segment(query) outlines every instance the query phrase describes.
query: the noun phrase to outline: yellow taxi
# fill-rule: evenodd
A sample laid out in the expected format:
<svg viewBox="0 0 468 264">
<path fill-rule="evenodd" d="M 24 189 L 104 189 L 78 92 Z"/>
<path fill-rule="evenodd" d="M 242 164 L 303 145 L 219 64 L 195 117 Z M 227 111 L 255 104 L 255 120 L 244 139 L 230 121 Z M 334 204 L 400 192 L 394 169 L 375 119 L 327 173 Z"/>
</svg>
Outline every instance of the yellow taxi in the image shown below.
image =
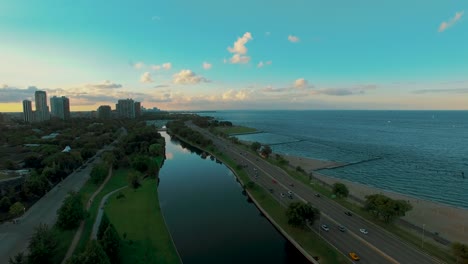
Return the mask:
<svg viewBox="0 0 468 264">
<path fill-rule="evenodd" d="M 350 252 L 349 255 L 350 256 L 352 260 L 359 261 L 360 260 L 359 256 L 355 253 L 354 252 Z"/>
</svg>

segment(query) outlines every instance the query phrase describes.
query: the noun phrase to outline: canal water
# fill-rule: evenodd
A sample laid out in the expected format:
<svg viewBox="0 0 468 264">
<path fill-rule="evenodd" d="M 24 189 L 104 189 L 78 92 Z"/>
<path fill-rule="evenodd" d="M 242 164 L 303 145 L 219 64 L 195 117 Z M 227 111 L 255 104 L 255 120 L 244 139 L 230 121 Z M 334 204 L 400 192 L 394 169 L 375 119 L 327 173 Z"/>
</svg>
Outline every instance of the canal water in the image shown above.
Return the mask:
<svg viewBox="0 0 468 264">
<path fill-rule="evenodd" d="M 165 220 L 181 258 L 185 264 L 202 263 L 309 263 L 299 251 L 281 235 L 253 204 L 248 201 L 234 175 L 226 166 L 213 160 L 209 157 L 204 159 L 199 151 L 171 138 L 167 133 L 163 132 L 162 136 L 166 138 L 166 159 L 160 173 L 160 181 L 158 189 L 160 203 Z"/>
</svg>

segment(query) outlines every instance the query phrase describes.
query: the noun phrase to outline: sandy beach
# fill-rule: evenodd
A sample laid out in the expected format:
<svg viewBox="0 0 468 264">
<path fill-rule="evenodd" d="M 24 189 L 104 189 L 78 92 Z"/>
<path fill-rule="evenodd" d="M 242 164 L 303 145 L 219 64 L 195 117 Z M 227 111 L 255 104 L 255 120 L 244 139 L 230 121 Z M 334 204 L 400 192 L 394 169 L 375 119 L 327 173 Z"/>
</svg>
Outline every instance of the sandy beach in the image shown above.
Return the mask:
<svg viewBox="0 0 468 264">
<path fill-rule="evenodd" d="M 460 208 L 420 199 L 414 197 L 392 192 L 361 184 L 326 176 L 317 172 L 313 172 L 314 177 L 326 183 L 331 185 L 336 182 L 341 182 L 347 185 L 351 195 L 363 200 L 366 195 L 381 193 L 394 199 L 408 200 L 412 204 L 413 208 L 403 219 L 413 224 L 422 228 L 424 224 L 424 229 L 433 233 L 438 232 L 440 236 L 451 241 L 455 241 L 468 243 L 468 209 Z M 343 165 L 335 162 L 318 160 L 309 158 L 281 155 L 290 162 L 288 163 L 293 167 L 301 166 L 306 172 L 311 172 L 318 169 L 334 167 Z"/>
</svg>

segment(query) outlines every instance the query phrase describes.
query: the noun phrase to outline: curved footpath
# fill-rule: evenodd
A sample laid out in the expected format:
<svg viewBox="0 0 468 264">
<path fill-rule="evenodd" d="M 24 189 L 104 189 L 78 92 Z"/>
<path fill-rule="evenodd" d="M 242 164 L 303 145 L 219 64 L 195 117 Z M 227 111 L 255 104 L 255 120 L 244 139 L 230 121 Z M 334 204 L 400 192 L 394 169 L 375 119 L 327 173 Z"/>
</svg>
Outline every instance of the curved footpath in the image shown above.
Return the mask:
<svg viewBox="0 0 468 264">
<path fill-rule="evenodd" d="M 90 238 L 90 240 L 95 239 L 97 239 L 97 234 L 104 212 L 104 207 L 107 202 L 107 201 L 110 196 L 118 191 L 119 191 L 128 187 L 129 186 L 125 186 L 114 190 L 111 192 L 107 194 L 102 198 L 100 203 L 99 206 L 98 213 L 95 220 Z"/>
<path fill-rule="evenodd" d="M 82 220 L 78 229 L 76 232 L 71 244 L 70 245 L 64 258 L 62 262 L 62 264 L 63 264 L 71 257 L 77 246 L 83 232 L 85 221 L 86 220 Z M 112 175 L 112 170 L 113 172 L 112 166 L 110 166 L 108 174 L 106 178 L 102 184 L 100 186 L 93 194 L 89 199 L 86 205 L 86 210 L 87 212 L 90 208 L 92 204 L 94 198 L 99 194 L 110 179 Z"/>
<path fill-rule="evenodd" d="M 274 189 L 274 196 L 291 191 L 294 193 L 294 199 L 290 199 L 275 197 L 278 199 L 289 200 L 288 202 L 300 200 L 309 202 L 323 212 L 322 218 L 313 226 L 323 238 L 346 255 L 350 252 L 355 252 L 361 256 L 361 263 L 440 263 L 441 261 L 434 258 L 408 244 L 389 232 L 358 216 L 349 217 L 344 214 L 347 209 L 326 197 L 319 198 L 315 196 L 313 190 L 307 186 L 295 180 L 280 168 L 271 164 L 255 155 L 249 153 L 228 141 L 213 135 L 207 131 L 195 126 L 189 122 L 187 124 L 193 129 L 201 133 L 208 138 L 212 140 L 214 145 L 237 162 L 247 166 L 246 171 L 253 181 L 267 189 Z M 347 232 L 340 232 L 333 223 L 339 223 L 348 228 Z M 330 226 L 329 232 L 320 231 L 320 224 L 326 224 Z M 369 230 L 369 234 L 360 234 L 359 228 L 365 228 Z M 254 178 L 255 172 L 259 171 L 259 176 Z"/>
</svg>

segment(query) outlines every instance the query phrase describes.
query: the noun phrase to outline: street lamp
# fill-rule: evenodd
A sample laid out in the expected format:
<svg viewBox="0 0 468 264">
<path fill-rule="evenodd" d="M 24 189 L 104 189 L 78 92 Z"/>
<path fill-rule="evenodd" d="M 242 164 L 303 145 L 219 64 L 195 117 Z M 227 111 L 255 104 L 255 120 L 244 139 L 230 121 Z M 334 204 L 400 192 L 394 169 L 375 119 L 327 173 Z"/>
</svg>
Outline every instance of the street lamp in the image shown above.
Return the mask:
<svg viewBox="0 0 468 264">
<path fill-rule="evenodd" d="M 422 227 L 422 235 L 421 246 L 423 249 L 424 238 L 425 228 L 425 224 L 423 224 Z"/>
</svg>

